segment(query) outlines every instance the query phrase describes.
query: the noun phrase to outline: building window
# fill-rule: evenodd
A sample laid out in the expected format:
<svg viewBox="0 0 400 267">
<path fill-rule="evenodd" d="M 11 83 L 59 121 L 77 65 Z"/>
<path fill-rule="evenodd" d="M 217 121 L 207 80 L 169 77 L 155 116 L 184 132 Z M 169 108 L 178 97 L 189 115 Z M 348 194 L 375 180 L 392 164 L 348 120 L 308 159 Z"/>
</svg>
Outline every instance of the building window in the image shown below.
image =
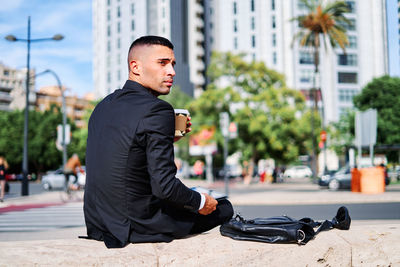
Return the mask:
<svg viewBox="0 0 400 267">
<path fill-rule="evenodd" d="M 347 6 L 349 10 L 349 13 L 355 13 L 355 1 L 346 1 Z"/>
<path fill-rule="evenodd" d="M 253 17 L 251 17 L 251 29 L 254 30 L 255 28 L 255 18 Z"/>
<path fill-rule="evenodd" d="M 300 51 L 299 59 L 299 63 L 302 64 L 314 64 L 314 62 L 313 53 L 304 51 Z"/>
<path fill-rule="evenodd" d="M 111 0 L 107 0 L 107 5 L 110 6 L 111 4 Z"/>
<path fill-rule="evenodd" d="M 121 24 L 119 21 L 117 24 L 117 32 L 120 33 L 121 29 Z"/>
<path fill-rule="evenodd" d="M 355 36 L 348 36 L 349 45 L 348 43 L 347 47 L 350 48 L 355 48 L 356 50 L 357 46 L 357 37 Z"/>
<path fill-rule="evenodd" d="M 234 49 L 237 50 L 238 48 L 238 41 L 237 37 L 234 37 Z"/>
<path fill-rule="evenodd" d="M 119 53 L 117 56 L 117 64 L 121 64 L 121 57 Z"/>
<path fill-rule="evenodd" d="M 255 35 L 252 35 L 251 42 L 253 48 L 255 48 L 256 44 L 256 39 Z"/>
<path fill-rule="evenodd" d="M 111 61 L 110 56 L 107 56 L 107 67 L 110 67 L 111 65 Z"/>
<path fill-rule="evenodd" d="M 135 11 L 134 3 L 132 3 L 131 6 L 131 15 L 134 15 Z"/>
<path fill-rule="evenodd" d="M 233 14 L 237 14 L 237 2 L 233 2 Z"/>
<path fill-rule="evenodd" d="M 109 41 L 107 41 L 107 51 L 110 52 L 111 50 L 111 42 Z"/>
<path fill-rule="evenodd" d="M 110 21 L 111 19 L 111 10 L 108 9 L 107 12 L 107 21 Z"/>
<path fill-rule="evenodd" d="M 272 28 L 275 29 L 276 27 L 276 20 L 275 16 L 272 16 Z"/>
<path fill-rule="evenodd" d="M 166 15 L 165 8 L 166 7 L 163 7 L 162 10 L 162 18 L 165 18 L 165 13 Z"/>
<path fill-rule="evenodd" d="M 345 83 L 356 84 L 358 79 L 357 78 L 357 73 L 351 72 L 339 72 L 338 75 L 338 83 Z"/>
<path fill-rule="evenodd" d="M 256 61 L 256 54 L 254 53 L 252 53 L 252 61 Z"/>
<path fill-rule="evenodd" d="M 109 24 L 107 27 L 107 36 L 111 36 L 111 28 Z"/>
<path fill-rule="evenodd" d="M 254 0 L 251 0 L 250 3 L 251 7 L 251 11 L 254 12 L 255 10 L 255 5 Z"/>
<path fill-rule="evenodd" d="M 276 35 L 274 32 L 272 35 L 272 46 L 275 47 L 276 47 Z"/>
<path fill-rule="evenodd" d="M 338 65 L 347 66 L 357 66 L 357 55 L 355 54 L 341 54 L 339 55 L 338 56 Z"/>
<path fill-rule="evenodd" d="M 117 9 L 117 17 L 121 17 L 121 13 L 120 6 L 118 6 Z"/>
<path fill-rule="evenodd" d="M 348 31 L 355 31 L 356 29 L 356 23 L 355 19 L 348 19 L 350 23 L 351 24 L 349 24 L 342 22 L 338 21 L 338 25 L 339 25 L 344 28 Z"/>
<path fill-rule="evenodd" d="M 119 82 L 121 79 L 121 74 L 120 70 L 117 71 L 117 76 Z"/>
<path fill-rule="evenodd" d="M 273 52 L 273 64 L 276 65 L 277 63 L 277 53 L 275 52 Z"/>
<path fill-rule="evenodd" d="M 131 22 L 131 30 L 134 31 L 135 29 L 135 23 L 133 19 Z"/>
<path fill-rule="evenodd" d="M 297 5 L 298 10 L 307 10 L 307 8 L 306 4 L 302 1 L 298 1 L 297 4 Z"/>
<path fill-rule="evenodd" d="M 107 82 L 110 83 L 111 81 L 111 74 L 109 71 L 107 74 Z"/>
<path fill-rule="evenodd" d="M 305 83 L 311 83 L 313 78 L 314 73 L 312 69 L 304 69 L 300 70 L 300 82 Z"/>
<path fill-rule="evenodd" d="M 237 30 L 237 21 L 235 18 L 234 23 L 234 32 L 237 32 L 238 28 Z"/>
<path fill-rule="evenodd" d="M 275 10 L 275 0 L 271 0 L 271 9 L 274 10 Z"/>
<path fill-rule="evenodd" d="M 339 101 L 345 103 L 352 103 L 353 101 L 353 97 L 358 94 L 358 90 L 352 89 L 339 89 Z"/>
<path fill-rule="evenodd" d="M 117 48 L 120 49 L 121 43 L 121 41 L 119 37 L 117 40 Z"/>
</svg>

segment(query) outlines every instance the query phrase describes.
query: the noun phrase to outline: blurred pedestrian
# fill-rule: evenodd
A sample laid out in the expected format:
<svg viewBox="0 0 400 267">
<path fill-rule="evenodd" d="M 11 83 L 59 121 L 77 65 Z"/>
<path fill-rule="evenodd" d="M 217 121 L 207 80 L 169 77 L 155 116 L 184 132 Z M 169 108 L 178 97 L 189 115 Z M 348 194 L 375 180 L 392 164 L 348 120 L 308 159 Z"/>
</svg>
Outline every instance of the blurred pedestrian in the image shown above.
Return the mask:
<svg viewBox="0 0 400 267">
<path fill-rule="evenodd" d="M 196 176 L 201 177 L 203 177 L 204 167 L 204 163 L 200 160 L 196 160 L 195 164 L 194 162 L 193 170 Z"/>
<path fill-rule="evenodd" d="M 1 188 L 0 197 L 0 202 L 3 202 L 4 198 L 5 188 L 6 184 L 6 180 L 5 175 L 6 177 L 6 171 L 8 168 L 8 164 L 4 157 L 2 156 L 0 156 L 0 184 Z"/>
<path fill-rule="evenodd" d="M 272 178 L 272 183 L 277 183 L 278 179 L 278 178 L 280 175 L 280 168 L 277 166 L 276 165 L 273 171 L 272 176 L 273 180 Z"/>
<path fill-rule="evenodd" d="M 243 181 L 245 185 L 249 185 L 250 184 L 252 179 L 253 169 L 252 164 L 247 161 L 244 161 L 243 163 L 242 174 L 244 181 Z"/>
</svg>

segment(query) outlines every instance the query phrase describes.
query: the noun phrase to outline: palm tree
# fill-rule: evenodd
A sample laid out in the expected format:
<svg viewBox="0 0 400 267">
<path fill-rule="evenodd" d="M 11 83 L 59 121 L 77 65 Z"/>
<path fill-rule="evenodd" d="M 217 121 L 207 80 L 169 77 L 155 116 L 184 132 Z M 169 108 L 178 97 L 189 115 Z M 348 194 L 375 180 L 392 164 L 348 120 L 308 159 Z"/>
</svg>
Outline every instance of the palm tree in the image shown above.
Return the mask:
<svg viewBox="0 0 400 267">
<path fill-rule="evenodd" d="M 326 48 L 328 42 L 333 47 L 340 46 L 345 54 L 345 47 L 348 43 L 345 25 L 351 25 L 351 21 L 346 18 L 344 14 L 349 12 L 348 5 L 345 1 L 300 0 L 307 10 L 306 14 L 298 16 L 292 19 L 292 21 L 296 21 L 300 27 L 300 31 L 294 36 L 294 40 L 299 39 L 300 46 L 308 47 L 313 50 L 314 62 L 314 82 L 312 90 L 312 96 L 314 100 L 314 108 L 316 112 L 318 112 L 317 107 L 318 100 L 315 87 L 316 81 L 316 77 L 318 77 L 320 59 L 319 58 L 320 47 L 322 38 Z M 315 176 L 317 170 L 316 161 L 316 138 L 314 132 L 314 121 L 312 120 L 312 138 L 313 144 L 312 167 Z M 322 114 L 322 128 L 324 128 L 324 114 Z M 326 169 L 326 153 L 325 155 L 325 171 Z M 324 152 L 326 152 L 324 143 Z M 313 114 L 311 118 L 314 118 Z"/>
</svg>

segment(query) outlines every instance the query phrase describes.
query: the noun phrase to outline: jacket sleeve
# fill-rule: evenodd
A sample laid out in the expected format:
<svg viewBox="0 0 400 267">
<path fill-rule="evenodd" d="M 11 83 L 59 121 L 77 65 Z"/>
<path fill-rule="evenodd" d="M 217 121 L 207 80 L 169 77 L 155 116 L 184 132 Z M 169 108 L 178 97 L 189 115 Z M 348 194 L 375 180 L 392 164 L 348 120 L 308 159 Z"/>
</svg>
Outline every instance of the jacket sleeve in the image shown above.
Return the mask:
<svg viewBox="0 0 400 267">
<path fill-rule="evenodd" d="M 176 173 L 176 168 L 174 160 L 174 151 L 173 142 L 175 130 L 175 117 L 173 108 L 166 101 L 160 101 L 151 107 L 150 111 L 145 117 L 142 122 L 145 135 L 147 167 L 151 181 L 152 191 L 153 195 L 161 199 L 166 200 L 191 211 L 196 211 L 199 209 L 201 198 L 200 194 L 186 187 L 180 180 L 175 177 Z"/>
</svg>

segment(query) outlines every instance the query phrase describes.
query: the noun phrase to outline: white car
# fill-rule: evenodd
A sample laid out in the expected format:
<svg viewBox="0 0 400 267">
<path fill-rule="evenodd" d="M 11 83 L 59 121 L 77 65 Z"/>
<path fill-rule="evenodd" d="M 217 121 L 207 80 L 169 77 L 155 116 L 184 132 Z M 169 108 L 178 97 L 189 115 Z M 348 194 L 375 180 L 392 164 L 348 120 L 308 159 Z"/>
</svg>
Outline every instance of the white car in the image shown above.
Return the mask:
<svg viewBox="0 0 400 267">
<path fill-rule="evenodd" d="M 64 189 L 65 177 L 62 169 L 58 169 L 54 171 L 48 171 L 46 174 L 42 176 L 42 182 L 41 180 L 42 185 L 45 190 L 60 189 Z M 86 178 L 86 174 L 84 173 L 78 172 L 78 184 L 83 187 L 85 184 Z M 75 177 L 71 176 L 70 175 L 69 179 L 71 183 Z"/>
<path fill-rule="evenodd" d="M 311 177 L 312 175 L 312 171 L 308 166 L 304 166 L 300 165 L 301 166 L 293 166 L 288 168 L 284 173 L 284 178 L 300 178 Z"/>
</svg>

